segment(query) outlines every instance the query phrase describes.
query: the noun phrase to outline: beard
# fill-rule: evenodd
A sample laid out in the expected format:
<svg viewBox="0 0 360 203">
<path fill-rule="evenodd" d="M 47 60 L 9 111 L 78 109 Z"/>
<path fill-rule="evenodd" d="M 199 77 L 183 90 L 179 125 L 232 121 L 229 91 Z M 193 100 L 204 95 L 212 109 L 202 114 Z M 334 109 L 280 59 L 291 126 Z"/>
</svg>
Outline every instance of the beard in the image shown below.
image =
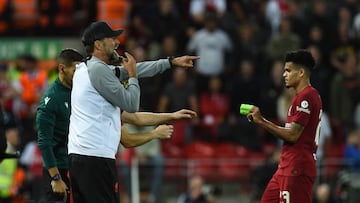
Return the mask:
<svg viewBox="0 0 360 203">
<path fill-rule="evenodd" d="M 117 66 L 121 65 L 122 61 L 122 56 L 121 58 L 115 49 L 110 56 L 109 59 L 109 65 L 113 65 Z"/>
</svg>

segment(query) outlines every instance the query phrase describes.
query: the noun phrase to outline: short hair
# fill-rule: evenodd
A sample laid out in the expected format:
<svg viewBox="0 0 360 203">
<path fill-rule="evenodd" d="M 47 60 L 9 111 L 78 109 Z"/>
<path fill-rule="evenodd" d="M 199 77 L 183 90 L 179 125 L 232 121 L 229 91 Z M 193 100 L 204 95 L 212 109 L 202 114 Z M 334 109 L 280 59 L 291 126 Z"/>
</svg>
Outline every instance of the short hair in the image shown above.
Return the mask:
<svg viewBox="0 0 360 203">
<path fill-rule="evenodd" d="M 68 48 L 63 50 L 62 50 L 59 55 L 57 59 L 58 63 L 61 63 L 66 65 L 67 66 L 71 66 L 73 62 L 80 61 L 82 61 L 84 57 L 77 51 L 74 49 Z"/>
<path fill-rule="evenodd" d="M 292 51 L 287 52 L 285 56 L 285 63 L 287 62 L 291 62 L 297 65 L 303 66 L 303 67 L 307 69 L 311 72 L 315 67 L 315 60 L 309 50 L 301 49 L 300 50 Z"/>
</svg>

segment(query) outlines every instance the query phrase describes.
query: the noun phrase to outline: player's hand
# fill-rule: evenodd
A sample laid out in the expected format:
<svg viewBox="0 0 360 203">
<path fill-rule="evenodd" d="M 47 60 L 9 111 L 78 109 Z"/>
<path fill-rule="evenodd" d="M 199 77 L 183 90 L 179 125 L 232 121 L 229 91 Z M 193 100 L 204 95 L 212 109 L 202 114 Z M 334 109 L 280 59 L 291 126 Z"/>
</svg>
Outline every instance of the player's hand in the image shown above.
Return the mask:
<svg viewBox="0 0 360 203">
<path fill-rule="evenodd" d="M 160 125 L 154 129 L 153 132 L 156 136 L 157 138 L 162 139 L 167 139 L 171 138 L 171 136 L 174 130 L 172 125 Z"/>
<path fill-rule="evenodd" d="M 250 122 L 259 123 L 262 118 L 263 118 L 259 108 L 257 106 L 253 106 L 250 111 L 250 112 L 247 116 L 248 121 Z"/>
<path fill-rule="evenodd" d="M 192 56 L 184 55 L 186 56 L 176 57 L 172 60 L 172 66 L 175 67 L 189 68 L 193 68 L 194 67 L 194 63 L 193 61 L 198 59 L 201 57 L 197 56 Z"/>
<path fill-rule="evenodd" d="M 125 56 L 127 57 L 122 59 L 122 64 L 127 72 L 128 72 L 129 77 L 137 77 L 136 66 L 136 61 L 134 57 L 127 52 L 125 52 Z"/>
<path fill-rule="evenodd" d="M 182 109 L 173 113 L 174 120 L 185 119 L 190 119 L 196 117 L 197 117 L 197 113 L 194 111 L 186 109 Z"/>
<path fill-rule="evenodd" d="M 55 181 L 51 181 L 52 191 L 57 194 L 64 197 L 64 201 L 66 202 L 67 200 L 67 196 L 68 188 L 64 182 L 64 181 L 60 179 L 60 180 Z"/>
</svg>

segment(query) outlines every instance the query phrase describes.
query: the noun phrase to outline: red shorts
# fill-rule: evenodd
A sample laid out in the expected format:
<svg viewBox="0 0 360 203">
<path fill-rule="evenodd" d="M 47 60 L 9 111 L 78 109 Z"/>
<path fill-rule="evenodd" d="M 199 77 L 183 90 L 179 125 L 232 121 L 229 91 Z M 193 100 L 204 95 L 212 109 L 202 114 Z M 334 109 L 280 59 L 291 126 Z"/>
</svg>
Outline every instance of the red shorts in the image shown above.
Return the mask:
<svg viewBox="0 0 360 203">
<path fill-rule="evenodd" d="M 263 203 L 312 203 L 312 198 L 313 185 L 316 177 L 311 177 L 303 175 L 295 176 L 284 176 L 275 174 L 269 182 L 263 194 L 260 202 Z"/>
</svg>

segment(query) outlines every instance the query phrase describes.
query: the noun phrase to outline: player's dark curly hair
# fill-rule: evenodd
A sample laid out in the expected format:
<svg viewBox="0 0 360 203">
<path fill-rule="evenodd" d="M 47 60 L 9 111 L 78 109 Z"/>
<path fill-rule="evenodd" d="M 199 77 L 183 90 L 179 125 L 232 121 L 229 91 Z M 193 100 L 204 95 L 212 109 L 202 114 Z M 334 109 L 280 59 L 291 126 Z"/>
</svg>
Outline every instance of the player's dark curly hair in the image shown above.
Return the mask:
<svg viewBox="0 0 360 203">
<path fill-rule="evenodd" d="M 315 67 L 315 60 L 312 55 L 309 51 L 304 49 L 299 49 L 301 50 L 291 51 L 287 52 L 285 56 L 285 63 L 287 62 L 291 62 L 298 65 L 302 66 L 306 68 L 311 72 Z"/>
</svg>

